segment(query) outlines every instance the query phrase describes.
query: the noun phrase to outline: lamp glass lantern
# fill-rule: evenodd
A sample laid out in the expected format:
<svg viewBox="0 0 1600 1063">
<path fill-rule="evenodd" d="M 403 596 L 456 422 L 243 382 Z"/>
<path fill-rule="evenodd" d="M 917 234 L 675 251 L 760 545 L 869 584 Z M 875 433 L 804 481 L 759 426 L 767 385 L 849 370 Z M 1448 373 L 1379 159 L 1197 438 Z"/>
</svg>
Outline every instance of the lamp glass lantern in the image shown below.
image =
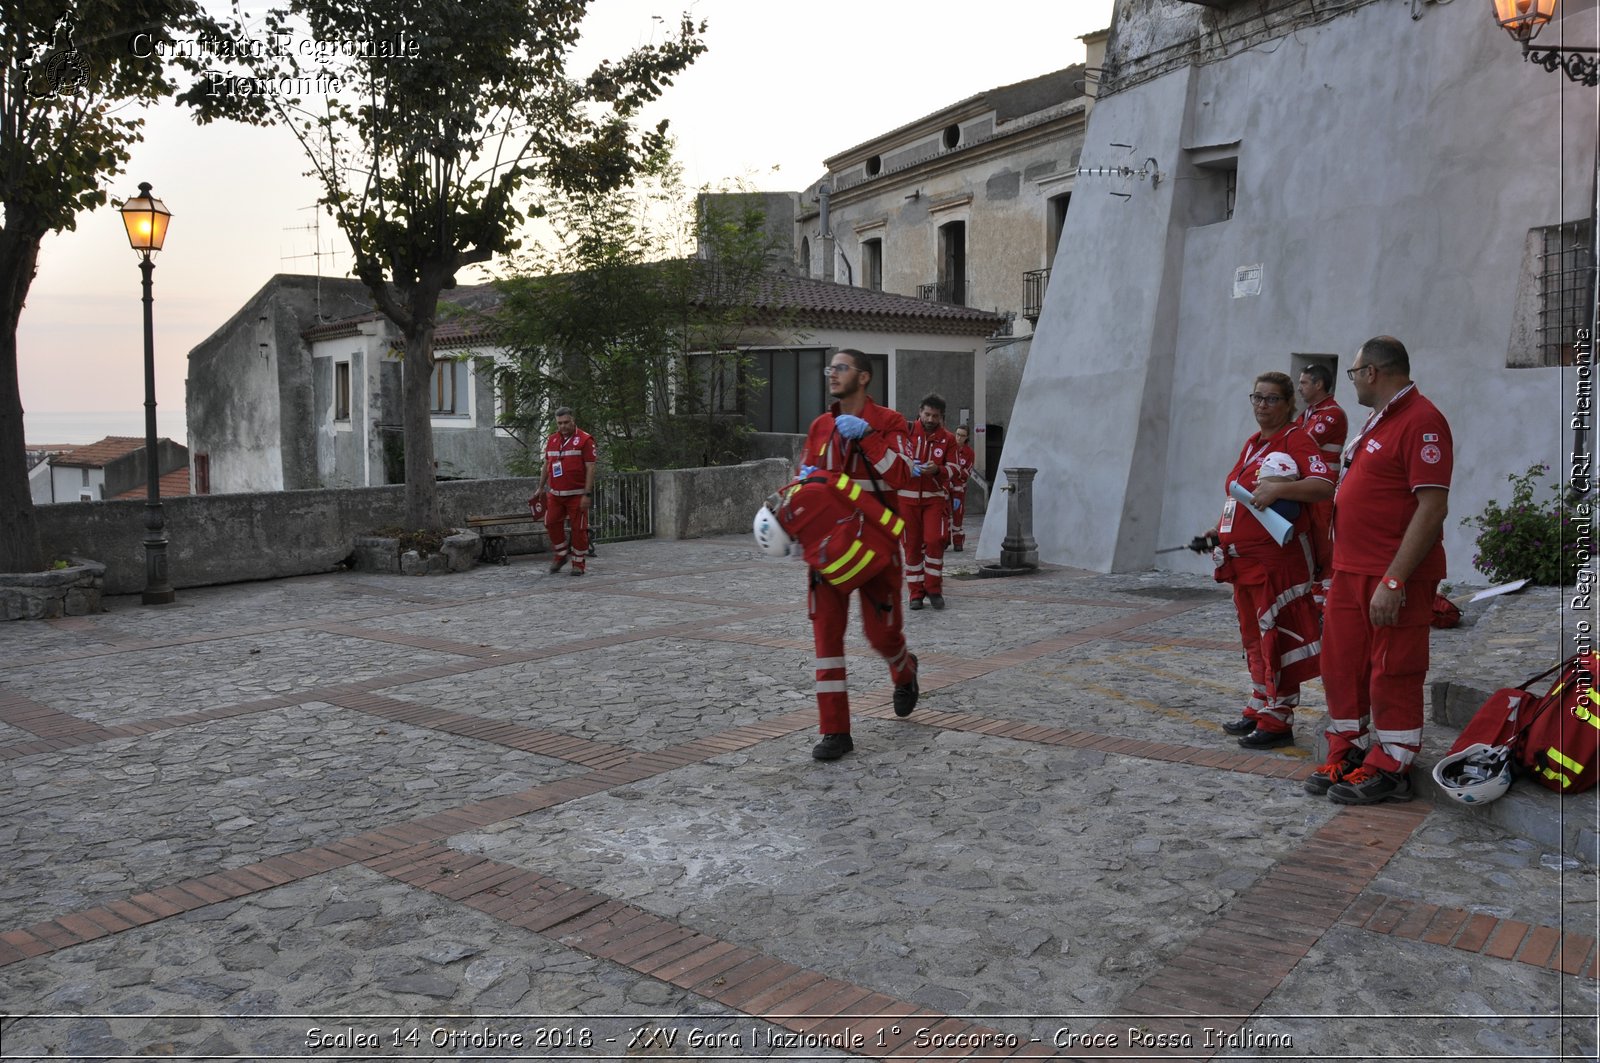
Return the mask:
<svg viewBox="0 0 1600 1063">
<path fill-rule="evenodd" d="M 1557 0 L 1493 0 L 1497 23 L 1515 39 L 1525 43 L 1531 41 L 1554 16 Z"/>
<path fill-rule="evenodd" d="M 131 247 L 136 251 L 146 255 L 161 250 L 171 215 L 161 200 L 152 196 L 150 183 L 141 183 L 138 195 L 125 202 L 120 209 Z"/>
</svg>

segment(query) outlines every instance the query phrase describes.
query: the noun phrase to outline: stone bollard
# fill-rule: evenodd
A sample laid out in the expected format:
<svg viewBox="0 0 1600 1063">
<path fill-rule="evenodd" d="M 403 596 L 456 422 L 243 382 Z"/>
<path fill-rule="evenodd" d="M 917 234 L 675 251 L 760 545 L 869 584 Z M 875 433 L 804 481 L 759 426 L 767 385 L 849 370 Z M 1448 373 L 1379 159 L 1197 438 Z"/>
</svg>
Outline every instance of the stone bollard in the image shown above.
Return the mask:
<svg viewBox="0 0 1600 1063">
<path fill-rule="evenodd" d="M 1007 494 L 1007 532 L 1002 544 L 999 565 L 984 565 L 979 572 L 980 577 L 1019 575 L 1037 571 L 1039 563 L 1037 543 L 1032 534 L 1032 486 L 1037 468 L 1008 468 L 1004 470 L 1007 482 L 999 489 Z"/>
</svg>

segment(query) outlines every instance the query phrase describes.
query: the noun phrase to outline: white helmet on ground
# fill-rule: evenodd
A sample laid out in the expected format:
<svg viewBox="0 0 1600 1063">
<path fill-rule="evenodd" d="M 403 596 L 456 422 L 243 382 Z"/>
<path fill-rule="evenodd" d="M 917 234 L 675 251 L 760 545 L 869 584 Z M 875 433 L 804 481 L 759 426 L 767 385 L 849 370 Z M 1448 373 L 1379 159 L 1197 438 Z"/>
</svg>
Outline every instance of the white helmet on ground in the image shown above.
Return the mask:
<svg viewBox="0 0 1600 1063">
<path fill-rule="evenodd" d="M 780 525 L 769 506 L 763 505 L 754 517 L 752 530 L 758 548 L 765 554 L 775 557 L 786 557 L 792 540 Z"/>
<path fill-rule="evenodd" d="M 1504 745 L 1494 746 L 1478 743 L 1443 758 L 1436 763 L 1433 770 L 1433 778 L 1445 794 L 1464 804 L 1483 804 L 1495 800 L 1506 793 L 1513 781 L 1509 749 Z"/>
</svg>

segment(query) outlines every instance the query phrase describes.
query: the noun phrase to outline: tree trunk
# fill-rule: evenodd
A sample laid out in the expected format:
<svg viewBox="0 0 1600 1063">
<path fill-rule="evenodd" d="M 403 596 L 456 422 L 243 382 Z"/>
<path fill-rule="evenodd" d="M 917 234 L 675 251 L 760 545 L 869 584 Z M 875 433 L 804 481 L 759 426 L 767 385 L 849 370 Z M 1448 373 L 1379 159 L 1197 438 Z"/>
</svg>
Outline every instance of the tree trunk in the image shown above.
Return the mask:
<svg viewBox="0 0 1600 1063">
<path fill-rule="evenodd" d="M 35 273 L 41 235 L 20 234 L 12 227 L 0 231 L 0 572 L 38 572 L 45 566 L 29 482 L 23 415 L 18 374 L 17 329 L 23 305 Z"/>
<path fill-rule="evenodd" d="M 433 339 L 435 330 L 434 298 L 424 313 L 417 313 L 414 304 L 410 327 L 405 330 L 405 349 L 403 357 L 403 422 L 406 477 L 406 522 L 409 529 L 436 529 L 442 525 L 437 494 L 434 443 L 431 426 L 431 387 L 433 375 Z"/>
</svg>

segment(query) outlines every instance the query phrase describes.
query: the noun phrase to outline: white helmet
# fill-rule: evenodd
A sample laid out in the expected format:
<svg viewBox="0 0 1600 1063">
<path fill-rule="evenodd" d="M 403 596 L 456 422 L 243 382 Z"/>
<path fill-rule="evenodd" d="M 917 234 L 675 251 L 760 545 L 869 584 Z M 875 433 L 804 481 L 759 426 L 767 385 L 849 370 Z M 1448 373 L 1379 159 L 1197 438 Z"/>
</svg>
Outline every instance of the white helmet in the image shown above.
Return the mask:
<svg viewBox="0 0 1600 1063">
<path fill-rule="evenodd" d="M 1505 745 L 1494 746 L 1478 743 L 1438 760 L 1433 769 L 1433 778 L 1443 792 L 1461 803 L 1474 805 L 1487 803 L 1504 795 L 1513 781 L 1509 750 Z"/>
<path fill-rule="evenodd" d="M 758 547 L 765 554 L 775 557 L 786 557 L 792 540 L 780 525 L 770 507 L 764 504 L 754 517 L 752 531 Z"/>
<path fill-rule="evenodd" d="M 1298 479 L 1300 475 L 1298 463 L 1291 455 L 1280 451 L 1268 453 L 1262 460 L 1259 475 L 1263 477 L 1283 477 L 1291 479 Z"/>
</svg>

